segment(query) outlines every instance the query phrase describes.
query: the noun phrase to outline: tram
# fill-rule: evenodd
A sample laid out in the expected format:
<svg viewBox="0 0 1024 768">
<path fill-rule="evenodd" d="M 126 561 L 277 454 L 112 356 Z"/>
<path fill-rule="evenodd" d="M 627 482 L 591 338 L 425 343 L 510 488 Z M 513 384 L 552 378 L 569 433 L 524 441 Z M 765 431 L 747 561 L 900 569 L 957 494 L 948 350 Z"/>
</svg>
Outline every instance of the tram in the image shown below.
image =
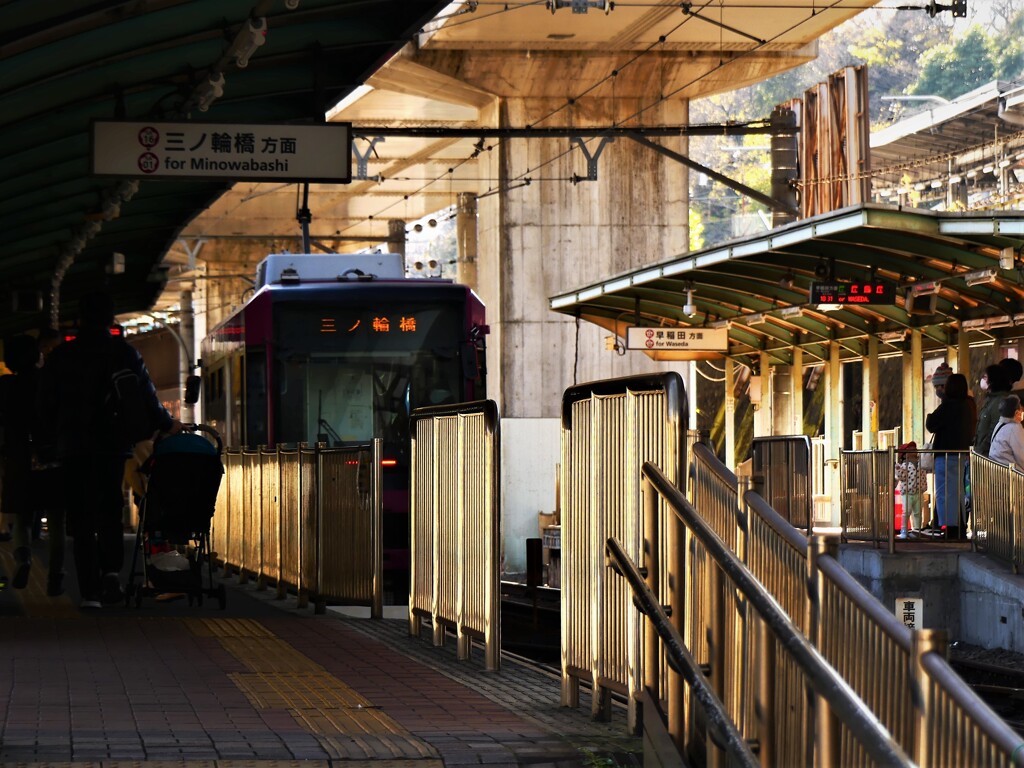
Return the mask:
<svg viewBox="0 0 1024 768">
<path fill-rule="evenodd" d="M 483 304 L 470 288 L 444 279 L 405 277 L 404 259 L 398 254 L 321 255 L 317 254 L 273 254 L 259 263 L 254 297 L 206 336 L 202 345 L 203 419 L 221 433 L 228 448 L 324 443 L 333 446 L 364 444 L 379 436 L 383 443 L 384 561 L 390 569 L 408 571 L 409 552 L 410 414 L 417 407 L 485 399 L 485 316 Z"/>
</svg>

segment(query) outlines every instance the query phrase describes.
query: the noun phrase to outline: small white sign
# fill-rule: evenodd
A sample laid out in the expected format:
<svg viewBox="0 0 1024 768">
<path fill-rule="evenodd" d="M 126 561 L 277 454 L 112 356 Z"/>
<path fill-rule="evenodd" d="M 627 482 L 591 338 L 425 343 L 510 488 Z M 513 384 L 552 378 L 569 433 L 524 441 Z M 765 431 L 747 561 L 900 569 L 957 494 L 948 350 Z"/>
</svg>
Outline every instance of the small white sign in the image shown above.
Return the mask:
<svg viewBox="0 0 1024 768">
<path fill-rule="evenodd" d="M 643 327 L 628 327 L 627 332 L 627 349 L 636 350 L 710 351 L 723 352 L 728 351 L 728 328 L 714 329 L 697 327 L 687 328 Z"/>
<path fill-rule="evenodd" d="M 897 597 L 895 603 L 895 613 L 897 618 L 901 621 L 909 628 L 914 630 L 923 628 L 923 599 L 915 597 Z"/>
<path fill-rule="evenodd" d="M 270 181 L 299 181 L 345 183 L 351 181 L 351 126 L 345 122 L 314 125 L 223 124 L 192 122 L 175 123 L 151 121 L 143 122 L 94 121 L 92 131 L 92 174 L 134 178 L 174 178 Z"/>
</svg>

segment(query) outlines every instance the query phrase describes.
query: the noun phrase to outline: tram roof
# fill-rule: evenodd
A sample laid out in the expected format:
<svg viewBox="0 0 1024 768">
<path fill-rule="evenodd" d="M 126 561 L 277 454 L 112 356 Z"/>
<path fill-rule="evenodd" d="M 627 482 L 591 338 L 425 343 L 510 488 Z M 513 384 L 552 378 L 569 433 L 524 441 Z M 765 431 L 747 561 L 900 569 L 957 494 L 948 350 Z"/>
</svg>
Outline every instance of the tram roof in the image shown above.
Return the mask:
<svg viewBox="0 0 1024 768">
<path fill-rule="evenodd" d="M 118 218 L 106 219 L 102 208 L 126 190 L 122 180 L 90 176 L 90 133 L 92 120 L 199 120 L 220 123 L 283 123 L 322 122 L 326 111 L 362 83 L 448 3 L 444 0 L 256 0 L 134 2 L 125 0 L 85 3 L 78 0 L 49 0 L 33 3 L 7 3 L 0 10 L 0 172 L 0 233 L 0 332 L 30 329 L 45 320 L 34 304 L 41 286 L 49 286 L 56 269 L 68 252 L 74 256 L 60 291 L 65 316 L 81 295 L 105 285 L 113 292 L 118 312 L 151 306 L 166 282 L 159 263 L 184 227 L 229 187 L 229 183 L 164 179 L 142 184 Z M 239 68 L 229 52 L 249 19 L 266 18 L 265 42 L 244 68 Z M 190 110 L 188 102 L 203 81 L 219 70 L 232 86 L 204 112 Z M 109 275 L 114 252 L 126 255 L 124 274 Z"/>
<path fill-rule="evenodd" d="M 880 338 L 879 354 L 909 349 L 909 330 L 920 329 L 923 352 L 957 344 L 958 333 L 965 330 L 971 343 L 1024 337 L 1024 211 L 941 213 L 864 204 L 805 219 L 760 235 L 685 254 L 549 298 L 550 309 L 595 323 L 625 338 L 629 326 L 676 328 L 728 327 L 729 357 L 768 355 L 771 363 L 790 364 L 795 347 L 803 348 L 806 362 L 828 359 L 830 343 L 839 343 L 841 359 L 859 359 L 867 354 L 869 336 Z M 811 282 L 829 282 L 828 271 L 833 260 L 836 282 L 853 282 L 876 278 L 897 284 L 897 299 L 894 305 L 846 305 L 834 312 L 809 303 Z M 691 359 L 694 353 L 647 351 L 658 360 Z M 967 274 L 994 270 L 990 282 L 967 281 Z M 1010 257 L 1012 248 L 1013 269 L 1000 269 L 1000 257 Z M 691 296 L 697 312 L 688 316 L 683 311 Z M 934 292 L 936 311 L 921 314 L 922 307 L 928 309 Z"/>
</svg>

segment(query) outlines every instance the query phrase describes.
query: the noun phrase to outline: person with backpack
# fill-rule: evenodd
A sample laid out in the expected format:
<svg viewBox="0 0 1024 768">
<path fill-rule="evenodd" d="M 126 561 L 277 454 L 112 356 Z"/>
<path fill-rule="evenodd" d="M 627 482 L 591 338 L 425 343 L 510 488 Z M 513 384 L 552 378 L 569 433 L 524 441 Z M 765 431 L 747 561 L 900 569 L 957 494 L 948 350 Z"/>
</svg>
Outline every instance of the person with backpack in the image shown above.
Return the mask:
<svg viewBox="0 0 1024 768">
<path fill-rule="evenodd" d="M 61 491 L 70 535 L 82 608 L 96 608 L 123 600 L 120 572 L 124 562 L 123 503 L 122 485 L 124 466 L 135 442 L 158 431 L 175 433 L 182 427 L 162 405 L 140 354 L 121 337 L 110 334 L 114 319 L 112 298 L 104 292 L 83 296 L 79 302 L 79 325 L 77 337 L 53 349 L 40 373 L 38 408 L 41 437 L 48 441 L 60 470 Z"/>
</svg>

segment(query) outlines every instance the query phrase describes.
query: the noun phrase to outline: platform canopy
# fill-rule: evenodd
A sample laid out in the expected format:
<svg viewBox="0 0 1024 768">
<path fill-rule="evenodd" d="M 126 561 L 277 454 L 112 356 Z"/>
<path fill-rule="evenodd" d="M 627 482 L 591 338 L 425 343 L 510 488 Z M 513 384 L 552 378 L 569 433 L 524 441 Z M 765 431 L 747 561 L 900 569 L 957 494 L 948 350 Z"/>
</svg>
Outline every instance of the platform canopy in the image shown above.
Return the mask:
<svg viewBox="0 0 1024 768">
<path fill-rule="evenodd" d="M 361 84 L 448 4 L 437 0 L 167 0 L 144 2 L 136 0 L 5 2 L 0 9 L 0 232 L 0 334 L 38 326 L 54 274 L 66 269 L 60 300 L 73 311 L 77 296 L 108 282 L 119 310 L 148 308 L 164 286 L 159 262 L 184 226 L 230 186 L 226 181 L 166 179 L 134 185 L 130 180 L 90 175 L 90 126 L 94 120 L 167 121 L 206 121 L 220 123 L 322 123 L 327 110 Z M 124 272 L 119 273 L 115 253 L 123 255 Z"/>
<path fill-rule="evenodd" d="M 550 309 L 597 324 L 626 339 L 628 326 L 643 326 L 670 329 L 728 328 L 728 357 L 767 355 L 773 364 L 789 364 L 795 347 L 804 349 L 804 360 L 827 359 L 831 343 L 839 344 L 842 359 L 858 359 L 866 355 L 869 336 L 880 338 L 879 354 L 908 349 L 911 329 L 921 330 L 923 352 L 958 344 L 959 332 L 966 332 L 971 344 L 1024 337 L 1024 212 L 935 213 L 868 205 L 848 208 L 804 220 L 752 237 L 689 253 L 550 298 Z M 878 283 L 895 285 L 895 298 L 892 304 L 811 304 L 811 283 L 848 287 Z M 722 354 L 654 350 L 646 353 L 659 360 L 718 357 Z"/>
</svg>

